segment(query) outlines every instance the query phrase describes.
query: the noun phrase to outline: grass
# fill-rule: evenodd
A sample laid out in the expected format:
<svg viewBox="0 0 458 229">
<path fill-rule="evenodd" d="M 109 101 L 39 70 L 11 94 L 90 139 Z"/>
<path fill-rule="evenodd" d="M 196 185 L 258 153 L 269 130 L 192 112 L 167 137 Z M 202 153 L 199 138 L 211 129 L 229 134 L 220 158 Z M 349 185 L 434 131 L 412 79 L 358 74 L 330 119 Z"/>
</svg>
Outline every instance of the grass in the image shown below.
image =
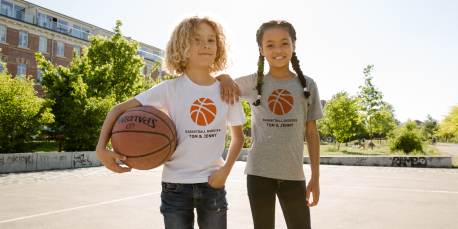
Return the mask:
<svg viewBox="0 0 458 229">
<path fill-rule="evenodd" d="M 416 151 L 406 154 L 401 151 L 396 151 L 392 152 L 386 142 L 382 142 L 382 145 L 377 144 L 377 141 L 375 146 L 371 149 L 366 146 L 366 149 L 360 148 L 354 148 L 353 143 L 349 143 L 347 147 L 343 142 L 337 151 L 337 147 L 330 143 L 328 144 L 320 143 L 320 156 L 380 156 L 410 156 L 423 155 L 436 156 L 440 155 L 438 152 L 425 146 L 423 151 Z M 304 143 L 304 155 L 308 156 L 308 151 L 306 146 Z"/>
<path fill-rule="evenodd" d="M 30 148 L 29 152 L 35 152 L 39 153 L 48 152 L 57 152 L 57 142 L 55 141 L 47 141 L 49 142 L 43 141 L 32 141 L 34 142 L 24 143 L 27 144 L 31 147 Z"/>
</svg>

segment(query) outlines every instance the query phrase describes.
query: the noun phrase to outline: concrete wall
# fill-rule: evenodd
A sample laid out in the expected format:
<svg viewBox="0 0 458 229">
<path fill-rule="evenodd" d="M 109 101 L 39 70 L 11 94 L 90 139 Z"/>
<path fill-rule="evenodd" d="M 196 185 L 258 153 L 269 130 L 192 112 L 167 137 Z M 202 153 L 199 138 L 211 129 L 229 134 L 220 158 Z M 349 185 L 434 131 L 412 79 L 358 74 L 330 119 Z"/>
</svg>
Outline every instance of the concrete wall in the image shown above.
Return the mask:
<svg viewBox="0 0 458 229">
<path fill-rule="evenodd" d="M 248 155 L 249 151 L 249 148 L 243 148 L 238 158 L 237 157 L 237 161 L 241 161 L 243 160 L 243 156 L 244 156 Z M 222 156 L 225 161 L 228 153 L 228 148 L 226 148 L 223 153 Z"/>
<path fill-rule="evenodd" d="M 22 153 L 0 154 L 0 173 L 26 172 L 59 169 L 82 168 L 87 167 L 102 166 L 102 164 L 96 155 L 95 151 L 87 151 L 83 152 L 77 152 L 33 153 Z"/>
<path fill-rule="evenodd" d="M 431 168 L 452 168 L 452 158 L 449 156 L 404 156 L 400 157 L 380 156 L 354 157 L 356 156 L 320 156 L 320 164 L 341 165 L 366 166 L 378 166 L 401 167 L 408 167 Z M 309 158 L 307 155 L 304 159 L 304 164 L 309 164 L 310 162 Z"/>
</svg>

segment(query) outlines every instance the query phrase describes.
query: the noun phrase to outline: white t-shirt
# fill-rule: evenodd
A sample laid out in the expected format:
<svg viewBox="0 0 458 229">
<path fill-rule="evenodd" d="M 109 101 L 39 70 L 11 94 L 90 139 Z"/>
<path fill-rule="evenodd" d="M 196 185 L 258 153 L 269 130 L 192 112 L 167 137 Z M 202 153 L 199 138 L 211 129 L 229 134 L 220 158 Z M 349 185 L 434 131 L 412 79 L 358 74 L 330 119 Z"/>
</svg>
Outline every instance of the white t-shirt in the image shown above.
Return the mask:
<svg viewBox="0 0 458 229">
<path fill-rule="evenodd" d="M 165 81 L 140 94 L 135 97 L 143 106 L 153 106 L 162 110 L 170 116 L 174 123 L 177 129 L 177 146 L 176 150 L 170 158 L 164 165 L 162 177 L 162 181 L 173 183 L 200 183 L 207 182 L 210 175 L 221 168 L 224 163 L 222 156 L 224 150 L 224 146 L 227 124 L 231 126 L 236 126 L 243 125 L 246 121 L 242 105 L 241 103 L 237 103 L 233 106 L 228 105 L 220 99 L 220 82 L 216 81 L 212 86 L 200 86 L 191 81 L 186 74 L 174 79 Z"/>
</svg>

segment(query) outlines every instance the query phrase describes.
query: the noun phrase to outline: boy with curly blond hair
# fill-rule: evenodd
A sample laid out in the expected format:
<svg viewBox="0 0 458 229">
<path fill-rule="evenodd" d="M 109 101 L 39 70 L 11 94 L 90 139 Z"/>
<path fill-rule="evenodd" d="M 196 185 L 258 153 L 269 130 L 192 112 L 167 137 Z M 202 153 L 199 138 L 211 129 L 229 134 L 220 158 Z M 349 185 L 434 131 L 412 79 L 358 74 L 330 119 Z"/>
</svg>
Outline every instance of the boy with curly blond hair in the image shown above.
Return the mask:
<svg viewBox="0 0 458 229">
<path fill-rule="evenodd" d="M 228 59 L 226 39 L 221 25 L 208 17 L 202 18 L 195 16 L 186 18 L 176 26 L 167 45 L 164 63 L 166 69 L 173 74 L 180 74 L 178 78 L 165 81 L 138 95 L 134 98 L 115 106 L 108 114 L 102 129 L 96 151 L 99 158 L 108 169 L 118 173 L 129 172 L 131 168 L 118 166 L 114 159 L 125 160 L 124 156 L 106 149 L 113 125 L 119 116 L 130 109 L 140 106 L 153 106 L 162 110 L 170 116 L 177 128 L 178 141 L 176 151 L 164 165 L 162 176 L 162 189 L 160 210 L 164 217 L 165 228 L 193 228 L 194 222 L 194 208 L 197 212 L 197 222 L 200 228 L 227 228 L 227 208 L 226 191 L 224 185 L 229 174 L 243 146 L 244 139 L 242 126 L 246 121 L 241 103 L 231 106 L 220 100 L 220 83 L 212 75 L 227 68 Z M 221 158 L 224 150 L 225 132 L 227 123 L 230 127 L 232 138 L 226 162 Z"/>
</svg>

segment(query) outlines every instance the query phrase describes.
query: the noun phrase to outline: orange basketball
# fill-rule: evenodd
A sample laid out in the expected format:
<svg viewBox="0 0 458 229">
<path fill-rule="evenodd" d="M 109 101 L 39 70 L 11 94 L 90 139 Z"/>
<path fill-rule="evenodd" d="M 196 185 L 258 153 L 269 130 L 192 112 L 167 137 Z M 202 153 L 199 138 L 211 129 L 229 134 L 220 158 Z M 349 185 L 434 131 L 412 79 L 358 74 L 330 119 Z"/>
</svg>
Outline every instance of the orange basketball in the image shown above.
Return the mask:
<svg viewBox="0 0 458 229">
<path fill-rule="evenodd" d="M 289 91 L 282 89 L 278 89 L 271 93 L 271 94 L 268 99 L 268 104 L 270 109 L 274 114 L 278 115 L 282 115 L 286 114 L 292 109 L 294 102 L 294 100 Z"/>
<path fill-rule="evenodd" d="M 191 115 L 191 119 L 197 124 L 201 126 L 205 126 L 211 123 L 215 118 L 217 111 L 216 107 L 213 102 L 213 101 L 207 98 L 201 98 L 197 100 L 196 100 L 191 107 L 190 111 Z"/>
<path fill-rule="evenodd" d="M 112 131 L 111 140 L 112 146 L 114 151 L 127 157 L 123 163 L 133 168 L 141 170 L 146 170 L 155 168 L 165 163 L 171 156 L 175 150 L 177 142 L 177 137 L 175 125 L 167 114 L 153 107 L 148 107 L 144 106 L 131 109 L 120 116 L 113 127 Z"/>
</svg>

